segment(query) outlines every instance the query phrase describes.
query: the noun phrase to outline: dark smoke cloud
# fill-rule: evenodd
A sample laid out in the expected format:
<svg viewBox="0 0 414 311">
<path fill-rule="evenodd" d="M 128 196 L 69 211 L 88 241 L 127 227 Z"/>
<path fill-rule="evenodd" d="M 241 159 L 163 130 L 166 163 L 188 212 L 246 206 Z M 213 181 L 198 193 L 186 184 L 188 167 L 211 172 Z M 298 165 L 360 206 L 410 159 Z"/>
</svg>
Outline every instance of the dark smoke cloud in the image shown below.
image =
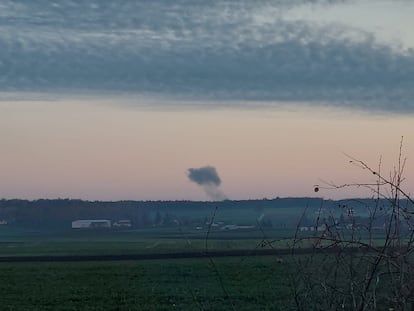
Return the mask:
<svg viewBox="0 0 414 311">
<path fill-rule="evenodd" d="M 208 166 L 204 166 L 206 167 L 196 168 L 189 168 L 188 171 L 188 176 L 190 180 L 198 184 L 199 185 L 213 185 L 218 186 L 221 184 L 221 180 L 215 168 L 216 167 Z"/>
<path fill-rule="evenodd" d="M 198 168 L 188 168 L 188 178 L 193 182 L 201 186 L 207 195 L 209 197 L 214 200 L 222 200 L 227 199 L 223 192 L 219 189 L 220 183 L 221 185 L 221 180 L 215 168 L 211 166 L 205 166 Z"/>
</svg>

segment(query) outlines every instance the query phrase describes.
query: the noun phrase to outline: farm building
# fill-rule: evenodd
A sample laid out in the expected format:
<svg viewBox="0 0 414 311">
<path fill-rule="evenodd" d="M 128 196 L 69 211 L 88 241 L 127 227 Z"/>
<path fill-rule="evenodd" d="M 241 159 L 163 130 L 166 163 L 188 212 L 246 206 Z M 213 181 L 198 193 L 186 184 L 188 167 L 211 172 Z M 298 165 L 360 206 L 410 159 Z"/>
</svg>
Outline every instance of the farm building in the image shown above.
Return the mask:
<svg viewBox="0 0 414 311">
<path fill-rule="evenodd" d="M 78 220 L 72 221 L 72 229 L 89 228 L 110 228 L 111 226 L 111 222 L 110 220 L 102 219 L 97 219 L 93 220 Z"/>
<path fill-rule="evenodd" d="M 321 224 L 323 225 L 315 226 L 303 226 L 299 227 L 299 231 L 325 231 L 327 228 L 325 224 Z"/>
<path fill-rule="evenodd" d="M 126 219 L 122 220 L 119 220 L 113 223 L 113 227 L 131 227 L 132 225 L 130 220 Z"/>
<path fill-rule="evenodd" d="M 248 229 L 252 229 L 256 227 L 252 226 L 240 225 L 229 224 L 228 225 L 224 225 L 224 226 L 220 228 L 223 230 L 231 230 Z"/>
</svg>

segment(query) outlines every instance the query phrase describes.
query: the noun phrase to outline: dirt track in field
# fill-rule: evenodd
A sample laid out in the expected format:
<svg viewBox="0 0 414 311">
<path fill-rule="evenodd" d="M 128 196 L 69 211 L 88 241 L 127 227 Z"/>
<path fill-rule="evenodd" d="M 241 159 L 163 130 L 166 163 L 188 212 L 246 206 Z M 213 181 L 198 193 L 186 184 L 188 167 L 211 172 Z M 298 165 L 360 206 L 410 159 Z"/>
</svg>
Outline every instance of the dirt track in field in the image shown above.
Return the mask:
<svg viewBox="0 0 414 311">
<path fill-rule="evenodd" d="M 196 258 L 222 257 L 241 256 L 252 256 L 275 255 L 282 255 L 291 253 L 291 250 L 276 250 L 271 249 L 267 250 L 246 250 L 224 251 L 194 252 L 157 253 L 147 254 L 110 255 L 71 255 L 55 256 L 51 255 L 43 256 L 10 256 L 0 257 L 0 262 L 71 262 L 94 261 L 114 261 L 137 260 L 171 259 Z"/>
<path fill-rule="evenodd" d="M 292 249 L 257 249 L 253 250 L 243 250 L 221 251 L 193 252 L 160 253 L 146 254 L 111 255 L 69 255 L 55 256 L 51 255 L 43 256 L 6 256 L 0 257 L 0 262 L 74 262 L 97 261 L 116 261 L 139 260 L 173 259 L 196 258 L 227 257 L 257 256 L 282 255 L 287 255 L 292 254 Z M 295 249 L 294 254 L 309 254 L 315 252 L 315 249 L 307 248 L 302 249 Z M 330 248 L 319 251 L 329 253 L 334 253 L 341 250 L 334 248 Z M 354 252 L 362 250 L 360 249 L 350 249 L 346 252 Z"/>
</svg>

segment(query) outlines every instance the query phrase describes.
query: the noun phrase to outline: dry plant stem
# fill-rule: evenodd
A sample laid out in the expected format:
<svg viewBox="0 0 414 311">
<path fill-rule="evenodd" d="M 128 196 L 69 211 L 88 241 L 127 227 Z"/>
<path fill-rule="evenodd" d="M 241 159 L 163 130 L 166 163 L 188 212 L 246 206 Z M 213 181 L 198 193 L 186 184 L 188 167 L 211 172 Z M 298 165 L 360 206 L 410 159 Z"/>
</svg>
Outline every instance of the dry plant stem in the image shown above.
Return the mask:
<svg viewBox="0 0 414 311">
<path fill-rule="evenodd" d="M 401 138 L 397 162 L 387 178 L 382 172 L 382 158 L 379 159 L 379 165 L 375 171 L 363 161 L 348 156 L 350 163 L 366 171 L 376 177 L 376 181 L 367 183 L 350 183 L 338 185 L 332 182 L 326 183 L 327 187 L 319 187 L 319 189 L 336 189 L 358 187 L 365 187 L 373 193 L 371 201 L 364 201 L 367 216 L 362 217 L 354 215 L 352 206 L 345 205 L 349 217 L 339 224 L 335 218 L 335 214 L 331 210 L 328 217 L 322 215 L 322 205 L 314 222 L 317 229 L 309 236 L 299 235 L 299 224 L 296 230 L 292 250 L 293 258 L 297 257 L 296 262 L 298 268 L 294 278 L 295 303 L 298 309 L 329 310 L 343 309 L 348 310 L 377 310 L 378 308 L 398 310 L 414 310 L 414 201 L 403 188 L 406 160 L 402 155 L 403 140 Z M 311 241 L 312 254 L 304 259 L 295 254 L 295 249 L 306 241 Z M 384 226 L 377 227 L 381 220 Z M 323 224 L 323 230 L 319 230 Z"/>
<path fill-rule="evenodd" d="M 223 291 L 230 304 L 231 309 L 234 311 L 236 310 L 235 306 L 231 297 L 225 286 L 221 273 L 220 273 L 214 260 L 211 256 L 208 256 L 209 262 L 213 270 L 216 275 L 219 282 L 220 286 Z M 208 244 L 209 238 L 214 221 L 218 210 L 218 207 L 216 206 L 213 212 L 213 214 L 210 221 L 206 235 L 205 242 L 205 253 L 208 254 Z"/>
<path fill-rule="evenodd" d="M 204 307 L 199 300 L 196 295 L 192 286 L 189 285 L 191 284 L 190 282 L 186 282 L 186 285 L 187 289 L 191 296 L 193 300 L 197 305 L 201 311 L 205 310 Z M 193 247 L 190 240 L 189 240 L 188 236 L 185 236 L 182 227 L 182 223 L 180 222 L 178 223 L 179 227 L 179 232 L 182 238 L 186 240 L 187 244 L 190 248 L 194 248 Z M 185 276 L 185 279 L 187 279 L 187 276 Z"/>
</svg>

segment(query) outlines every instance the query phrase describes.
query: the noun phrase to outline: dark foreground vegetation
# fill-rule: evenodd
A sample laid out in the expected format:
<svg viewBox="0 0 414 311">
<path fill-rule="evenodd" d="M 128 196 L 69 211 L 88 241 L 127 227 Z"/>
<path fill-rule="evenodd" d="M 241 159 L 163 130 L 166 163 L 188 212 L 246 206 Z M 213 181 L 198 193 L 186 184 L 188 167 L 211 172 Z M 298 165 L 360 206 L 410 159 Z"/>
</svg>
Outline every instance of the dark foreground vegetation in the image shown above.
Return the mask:
<svg viewBox="0 0 414 311">
<path fill-rule="evenodd" d="M 0 265 L 1 310 L 292 310 L 289 276 L 286 263 L 276 263 L 275 258 L 267 256 L 263 257 L 216 259 L 213 263 L 207 259 L 184 259 L 164 261 L 157 260 L 147 261 L 64 263 L 4 263 Z"/>
</svg>

